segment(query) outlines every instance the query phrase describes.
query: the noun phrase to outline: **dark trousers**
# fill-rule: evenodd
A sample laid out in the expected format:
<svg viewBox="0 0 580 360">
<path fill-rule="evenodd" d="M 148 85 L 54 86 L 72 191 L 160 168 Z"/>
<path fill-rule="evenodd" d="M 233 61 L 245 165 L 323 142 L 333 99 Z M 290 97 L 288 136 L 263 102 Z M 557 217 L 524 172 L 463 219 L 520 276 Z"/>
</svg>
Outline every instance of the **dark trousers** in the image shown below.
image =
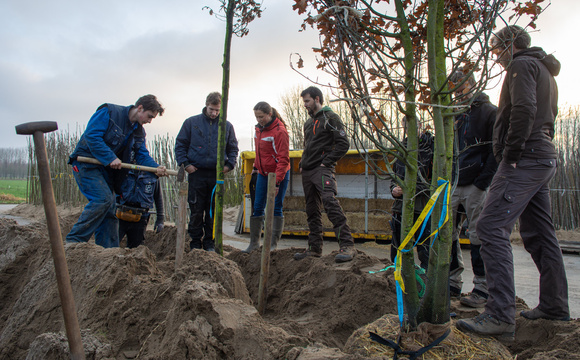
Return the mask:
<svg viewBox="0 0 580 360">
<path fill-rule="evenodd" d="M 472 291 L 486 298 L 488 292 L 485 274 L 485 266 L 480 254 L 481 242 L 478 236 L 476 228 L 478 220 L 484 204 L 487 192 L 476 187 L 473 183 L 470 185 L 457 186 L 452 196 L 452 211 L 454 222 L 453 234 L 452 255 L 450 266 L 450 274 L 449 279 L 451 288 L 461 292 L 463 285 L 462 274 L 464 270 L 464 263 L 459 241 L 459 237 L 461 226 L 461 216 L 458 209 L 462 208 L 469 222 L 470 255 L 473 274 L 473 289 Z"/>
<path fill-rule="evenodd" d="M 391 249 L 390 257 L 393 263 L 397 254 L 397 249 L 401 243 L 401 224 L 402 214 L 398 212 L 393 212 L 390 224 L 392 230 Z M 422 242 L 430 235 L 430 227 L 428 224 L 422 234 L 416 247 L 421 268 L 427 269 L 429 261 L 430 241 L 420 244 Z M 420 227 L 415 234 L 413 239 L 417 240 L 419 235 Z M 414 218 L 416 222 L 420 214 L 415 213 Z"/>
<path fill-rule="evenodd" d="M 333 226 L 334 232 L 341 248 L 354 246 L 354 241 L 343 210 L 339 202 L 336 198 L 337 192 L 337 187 L 334 170 L 330 168 L 320 166 L 314 169 L 302 171 L 302 180 L 306 205 L 307 220 L 309 228 L 308 244 L 310 249 L 321 253 L 323 244 L 322 206 Z"/>
<path fill-rule="evenodd" d="M 551 218 L 551 208 L 548 185 L 556 170 L 556 159 L 521 159 L 515 168 L 505 162 L 501 162 L 491 184 L 485 204 L 477 225 L 477 232 L 482 243 L 481 252 L 485 266 L 489 296 L 485 312 L 509 323 L 515 323 L 515 293 L 513 255 L 509 238 L 515 222 L 520 218 L 520 233 L 525 248 L 531 255 L 540 274 L 540 286 L 539 309 L 546 313 L 558 317 L 569 316 L 567 280 L 562 255 Z"/>
<path fill-rule="evenodd" d="M 122 240 L 125 235 L 127 235 L 127 248 L 135 248 L 139 246 L 144 242 L 146 229 L 149 219 L 149 215 L 141 217 L 140 221 L 136 222 L 130 222 L 122 220 L 119 220 L 119 240 Z"/>
<path fill-rule="evenodd" d="M 188 232 L 191 238 L 190 249 L 201 249 L 203 244 L 204 249 L 214 248 L 213 229 L 213 211 L 210 211 L 214 204 L 212 200 L 213 191 L 216 184 L 216 169 L 199 169 L 188 175 L 188 201 L 190 208 L 190 219 L 188 227 Z"/>
</svg>

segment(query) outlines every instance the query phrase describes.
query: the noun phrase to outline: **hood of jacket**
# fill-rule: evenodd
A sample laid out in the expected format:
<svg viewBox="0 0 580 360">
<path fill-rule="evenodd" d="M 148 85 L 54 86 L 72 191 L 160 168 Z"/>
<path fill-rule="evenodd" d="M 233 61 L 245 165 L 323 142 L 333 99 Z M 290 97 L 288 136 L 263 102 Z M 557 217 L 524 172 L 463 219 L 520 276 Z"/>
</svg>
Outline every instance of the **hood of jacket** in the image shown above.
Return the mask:
<svg viewBox="0 0 580 360">
<path fill-rule="evenodd" d="M 548 55 L 542 48 L 538 47 L 532 47 L 527 49 L 521 50 L 514 55 L 514 60 L 520 56 L 528 56 L 533 57 L 539 60 L 544 64 L 551 74 L 553 76 L 557 76 L 559 73 L 561 68 L 561 64 L 552 54 Z"/>
<path fill-rule="evenodd" d="M 332 111 L 332 109 L 328 106 L 324 106 L 312 117 L 314 118 L 318 116 L 318 115 L 328 111 Z"/>
<path fill-rule="evenodd" d="M 473 101 L 472 106 L 476 107 L 480 106 L 485 103 L 490 103 L 490 99 L 488 95 L 484 93 L 481 93 L 477 95 Z"/>
</svg>

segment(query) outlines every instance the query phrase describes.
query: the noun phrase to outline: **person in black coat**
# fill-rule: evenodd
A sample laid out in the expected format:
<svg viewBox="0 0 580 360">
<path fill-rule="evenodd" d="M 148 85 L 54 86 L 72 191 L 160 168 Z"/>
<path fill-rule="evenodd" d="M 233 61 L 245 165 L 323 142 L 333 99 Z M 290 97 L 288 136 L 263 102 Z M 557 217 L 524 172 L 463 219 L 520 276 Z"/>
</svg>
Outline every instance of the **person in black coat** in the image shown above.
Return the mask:
<svg viewBox="0 0 580 360">
<path fill-rule="evenodd" d="M 474 275 L 473 279 L 474 289 L 467 295 L 460 298 L 461 304 L 470 307 L 479 308 L 486 305 L 488 294 L 484 263 L 480 254 L 481 242 L 476 231 L 476 227 L 486 196 L 488 188 L 495 173 L 497 166 L 492 150 L 493 127 L 497 112 L 497 107 L 492 104 L 485 93 L 476 93 L 476 83 L 473 74 L 466 73 L 463 69 L 459 69 L 450 76 L 450 81 L 456 85 L 455 96 L 455 103 L 470 105 L 468 110 L 456 116 L 455 128 L 454 174 L 458 183 L 451 198 L 453 218 L 458 219 L 458 208 L 463 207 L 469 223 L 469 234 L 471 254 L 471 262 Z M 453 248 L 450 266 L 450 293 L 452 297 L 460 297 L 462 286 L 462 274 L 464 267 L 459 241 L 459 229 L 454 226 L 453 237 Z"/>
<path fill-rule="evenodd" d="M 418 161 L 419 171 L 417 176 L 414 219 L 416 221 L 430 198 L 430 185 L 432 176 L 434 143 L 434 139 L 431 133 L 427 131 L 423 132 L 419 129 L 419 145 Z M 392 196 L 395 200 L 391 209 L 392 217 L 390 223 L 392 231 L 391 254 L 391 261 L 394 261 L 397 254 L 397 249 L 401 242 L 401 225 L 403 200 L 403 191 L 396 181 L 391 180 L 390 187 Z M 427 270 L 429 259 L 429 242 L 420 245 L 430 234 L 430 226 L 427 225 L 419 240 L 417 247 L 418 257 L 422 268 Z M 405 175 L 405 165 L 403 161 L 397 160 L 394 165 L 394 171 L 400 179 L 404 179 Z M 406 148 L 407 139 L 405 137 L 403 144 Z M 415 235 L 415 241 L 419 234 L 419 230 Z M 403 118 L 403 124 L 405 124 L 405 118 Z"/>
</svg>

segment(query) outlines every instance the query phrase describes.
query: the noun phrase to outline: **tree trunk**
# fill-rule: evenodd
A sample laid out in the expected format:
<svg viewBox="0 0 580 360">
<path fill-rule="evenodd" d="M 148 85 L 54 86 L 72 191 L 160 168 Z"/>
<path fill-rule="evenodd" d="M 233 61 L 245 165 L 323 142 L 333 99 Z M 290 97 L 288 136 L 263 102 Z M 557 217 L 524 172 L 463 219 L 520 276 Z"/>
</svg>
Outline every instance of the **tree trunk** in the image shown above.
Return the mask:
<svg viewBox="0 0 580 360">
<path fill-rule="evenodd" d="M 418 167 L 418 144 L 416 115 L 414 74 L 415 70 L 413 54 L 414 54 L 411 36 L 406 20 L 404 9 L 402 3 L 398 0 L 396 3 L 397 14 L 400 20 L 401 30 L 401 37 L 405 54 L 405 99 L 407 102 L 405 106 L 404 112 L 407 119 L 407 153 L 405 175 L 403 193 L 403 202 L 401 230 L 401 243 L 413 226 L 414 220 L 414 201 L 415 197 Z M 405 287 L 404 301 L 409 323 L 411 330 L 417 326 L 416 317 L 420 306 L 417 285 L 415 278 L 415 272 L 414 251 L 413 246 L 414 242 L 412 239 L 404 248 L 409 251 L 404 253 L 402 259 L 402 276 Z"/>
<path fill-rule="evenodd" d="M 227 115 L 227 110 L 229 90 L 230 64 L 231 46 L 233 31 L 233 27 L 235 4 L 236 0 L 229 0 L 226 15 L 226 30 L 224 50 L 222 89 L 222 100 L 219 121 L 216 174 L 215 208 L 214 217 L 214 226 L 215 246 L 216 252 L 223 256 L 223 206 L 224 184 L 224 174 L 223 170 L 225 165 L 225 139 Z"/>
<path fill-rule="evenodd" d="M 448 115 L 450 102 L 449 94 L 444 94 L 447 90 L 446 79 L 446 54 L 444 44 L 444 0 L 430 0 L 428 14 L 428 58 L 429 82 L 432 96 L 431 101 L 434 105 L 432 110 L 435 129 L 435 145 L 433 179 L 433 184 L 437 185 L 438 178 L 449 180 L 451 176 L 453 149 L 453 117 Z M 418 318 L 419 323 L 425 321 L 436 324 L 441 324 L 449 321 L 449 288 L 448 284 L 451 243 L 451 221 L 448 220 L 439 231 L 438 235 L 432 246 L 429 264 L 427 289 Z M 432 229 L 437 229 L 442 215 L 448 215 L 450 209 L 443 202 L 445 193 L 442 193 L 435 205 L 432 215 Z"/>
</svg>

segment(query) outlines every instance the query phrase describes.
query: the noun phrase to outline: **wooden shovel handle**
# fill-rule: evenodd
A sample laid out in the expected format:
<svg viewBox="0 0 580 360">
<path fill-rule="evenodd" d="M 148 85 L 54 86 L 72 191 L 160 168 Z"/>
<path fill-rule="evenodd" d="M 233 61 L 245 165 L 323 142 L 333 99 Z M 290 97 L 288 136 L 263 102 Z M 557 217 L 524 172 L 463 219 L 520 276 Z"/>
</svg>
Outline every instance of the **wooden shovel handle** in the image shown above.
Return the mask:
<svg viewBox="0 0 580 360">
<path fill-rule="evenodd" d="M 155 173 L 157 172 L 157 168 L 153 167 L 125 163 L 121 163 L 122 168 Z M 86 163 L 90 163 L 100 165 L 104 165 L 96 159 L 82 156 L 78 156 L 77 161 Z M 173 170 L 167 169 L 166 172 L 169 175 L 174 175 L 174 176 L 178 175 L 178 170 Z"/>
</svg>

